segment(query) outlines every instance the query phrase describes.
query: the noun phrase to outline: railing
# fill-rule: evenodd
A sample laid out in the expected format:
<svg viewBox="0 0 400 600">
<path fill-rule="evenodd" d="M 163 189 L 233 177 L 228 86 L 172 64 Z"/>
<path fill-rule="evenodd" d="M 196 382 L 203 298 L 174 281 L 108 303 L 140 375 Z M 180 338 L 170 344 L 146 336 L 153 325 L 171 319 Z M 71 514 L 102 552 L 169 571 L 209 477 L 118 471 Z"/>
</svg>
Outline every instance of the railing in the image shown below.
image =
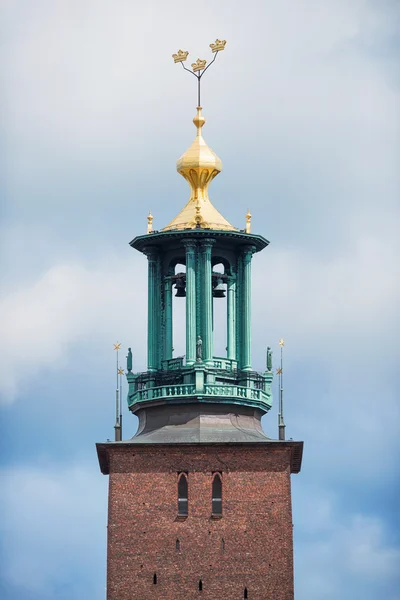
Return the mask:
<svg viewBox="0 0 400 600">
<path fill-rule="evenodd" d="M 162 361 L 162 368 L 165 370 L 177 370 L 182 369 L 184 357 L 182 356 L 183 357 L 179 357 L 166 360 Z"/>
<path fill-rule="evenodd" d="M 140 390 L 135 393 L 130 403 L 131 404 L 134 402 L 138 402 L 166 397 L 170 398 L 184 396 L 189 396 L 195 394 L 195 385 L 189 384 L 185 384 L 183 385 L 179 385 L 163 386 L 151 388 Z"/>
<path fill-rule="evenodd" d="M 166 398 L 170 399 L 196 395 L 199 396 L 228 397 L 253 401 L 260 402 L 264 404 L 271 405 L 271 399 L 270 394 L 259 389 L 241 386 L 231 385 L 224 385 L 206 384 L 198 390 L 194 384 L 184 384 L 182 385 L 169 385 L 139 390 L 130 396 L 129 405 L 145 401 L 156 400 L 160 398 Z"/>
<path fill-rule="evenodd" d="M 222 357 L 214 357 L 213 362 L 213 367 L 219 369 L 230 371 L 237 370 L 238 366 L 238 362 L 235 360 Z M 162 368 L 165 372 L 165 370 L 179 370 L 183 368 L 184 364 L 184 356 L 180 357 L 174 358 L 162 361 Z"/>
<path fill-rule="evenodd" d="M 214 357 L 214 362 L 213 364 L 214 368 L 227 370 L 228 371 L 232 371 L 237 369 L 238 364 L 236 360 L 224 358 L 222 357 Z"/>
<path fill-rule="evenodd" d="M 247 387 L 228 385 L 220 385 L 206 384 L 204 387 L 205 394 L 215 396 L 228 396 L 240 398 L 244 398 L 258 401 L 267 400 L 267 394 L 263 394 L 262 390 Z"/>
</svg>

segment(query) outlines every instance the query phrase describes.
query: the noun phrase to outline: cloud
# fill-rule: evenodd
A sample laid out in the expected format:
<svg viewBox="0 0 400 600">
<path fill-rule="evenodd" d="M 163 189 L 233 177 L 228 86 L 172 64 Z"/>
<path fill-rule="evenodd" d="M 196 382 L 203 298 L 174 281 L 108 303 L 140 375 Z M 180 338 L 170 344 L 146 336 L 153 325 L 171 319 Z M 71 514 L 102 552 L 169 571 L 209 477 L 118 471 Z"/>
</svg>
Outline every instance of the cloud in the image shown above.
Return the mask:
<svg viewBox="0 0 400 600">
<path fill-rule="evenodd" d="M 400 420 L 397 393 L 398 340 L 400 333 L 398 310 L 400 291 L 396 261 L 399 250 L 397 237 L 388 234 L 384 236 L 365 236 L 358 232 L 351 247 L 330 257 L 307 252 L 303 249 L 295 250 L 270 247 L 253 262 L 253 322 L 264 326 L 254 328 L 254 363 L 257 369 L 262 370 L 266 344 L 277 349 L 278 338 L 285 337 L 285 410 L 288 436 L 306 439 L 305 460 L 308 467 L 323 476 L 328 468 L 330 477 L 342 482 L 355 476 L 362 481 L 374 476 L 389 477 L 396 464 L 398 449 L 397 432 Z M 274 435 L 275 423 L 271 414 L 264 419 L 264 426 L 270 435 Z"/>
<path fill-rule="evenodd" d="M 398 328 L 397 308 L 400 295 L 400 286 L 397 274 L 396 256 L 400 250 L 397 236 L 386 232 L 379 235 L 369 235 L 358 229 L 354 233 L 351 246 L 331 257 L 311 253 L 304 249 L 269 248 L 254 260 L 253 296 L 255 304 L 255 321 L 271 322 L 272 330 L 285 329 L 296 340 L 301 338 L 303 346 L 302 350 L 309 357 L 319 354 L 322 348 L 327 359 L 340 358 L 341 365 L 352 356 L 353 365 L 365 360 L 365 352 L 370 350 L 362 344 L 368 340 L 371 349 L 379 342 L 389 349 L 395 350 L 396 342 L 394 333 Z M 352 353 L 355 345 L 360 349 L 360 357 Z M 260 302 L 261 297 L 267 299 L 267 304 Z M 371 355 L 371 360 L 380 360 L 377 356 Z M 260 342 L 259 330 L 255 341 Z M 265 273 L 266 277 L 259 277 L 258 273 Z M 391 361 L 390 355 L 384 359 Z"/>
<path fill-rule="evenodd" d="M 71 357 L 70 351 L 74 346 L 88 339 L 92 341 L 106 340 L 110 346 L 119 331 L 131 331 L 131 326 L 122 327 L 123 322 L 134 313 L 145 314 L 145 287 L 135 283 L 146 275 L 142 273 L 142 266 L 146 267 L 145 258 L 141 266 L 131 260 L 121 261 L 109 256 L 102 262 L 101 266 L 91 267 L 76 263 L 54 265 L 28 286 L 20 286 L 9 293 L 0 302 L 0 311 L 3 335 L 8 343 L 1 348 L 1 390 L 4 401 L 12 401 L 37 373 L 63 366 Z M 142 346 L 138 341 L 146 337 L 146 322 L 142 319 L 135 322 L 135 333 L 132 337 L 134 351 Z"/>
<path fill-rule="evenodd" d="M 10 598 L 21 597 L 51 599 L 55 598 L 76 599 L 81 598 L 83 593 L 92 598 L 104 596 L 105 577 L 106 523 L 106 506 L 105 502 L 107 479 L 101 477 L 91 465 L 64 466 L 59 464 L 48 464 L 30 468 L 20 467 L 1 471 L 2 489 L 1 499 L 3 554 L 1 579 L 5 590 L 9 590 Z M 23 596 L 12 596 L 13 590 L 24 592 Z"/>
<path fill-rule="evenodd" d="M 343 600 L 352 600 L 355 595 L 370 600 L 383 596 L 392 600 L 397 598 L 395 591 L 399 583 L 398 566 L 400 559 L 400 548 L 393 542 L 391 534 L 383 520 L 376 517 L 350 512 L 346 514 L 337 509 L 339 490 L 334 494 L 314 485 L 308 486 L 303 483 L 294 496 L 295 547 L 296 545 L 295 564 L 297 576 L 296 597 L 300 600 L 308 599 L 313 600 L 332 600 L 339 597 Z M 313 518 L 309 519 L 312 511 Z"/>
</svg>

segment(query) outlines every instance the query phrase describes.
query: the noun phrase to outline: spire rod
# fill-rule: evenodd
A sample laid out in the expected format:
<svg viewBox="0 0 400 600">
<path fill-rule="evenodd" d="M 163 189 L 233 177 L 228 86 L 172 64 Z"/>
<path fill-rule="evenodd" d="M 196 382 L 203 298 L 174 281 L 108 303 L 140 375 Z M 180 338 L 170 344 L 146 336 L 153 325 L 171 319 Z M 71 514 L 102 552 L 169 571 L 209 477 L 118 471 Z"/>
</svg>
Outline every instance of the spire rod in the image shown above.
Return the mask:
<svg viewBox="0 0 400 600">
<path fill-rule="evenodd" d="M 280 350 L 280 368 L 276 369 L 279 376 L 279 405 L 278 422 L 279 440 L 285 440 L 285 428 L 283 410 L 283 348 L 285 344 L 284 340 L 282 338 L 279 340 Z"/>
<path fill-rule="evenodd" d="M 216 54 L 215 55 L 212 61 L 206 66 L 207 61 L 202 59 L 198 58 L 196 62 L 191 64 L 192 70 L 185 67 L 183 63 L 186 61 L 189 53 L 188 51 L 178 50 L 177 53 L 172 55 L 175 63 L 181 62 L 183 69 L 192 74 L 197 78 L 197 107 L 201 109 L 201 78 L 209 67 L 214 63 L 219 52 L 225 50 L 226 40 L 217 39 L 214 44 L 210 44 L 211 51 Z"/>
<path fill-rule="evenodd" d="M 122 376 L 124 373 L 124 369 L 119 367 L 118 371 L 119 377 L 119 415 L 120 435 L 120 440 L 122 440 Z"/>
<path fill-rule="evenodd" d="M 115 441 L 121 441 L 121 433 L 120 412 L 120 404 L 119 395 L 120 391 L 119 388 L 119 378 L 118 380 L 119 372 L 119 349 L 121 348 L 121 344 L 118 342 L 114 344 L 114 351 L 116 351 L 116 367 L 117 371 L 116 376 L 116 421 L 114 426 L 115 432 Z"/>
</svg>

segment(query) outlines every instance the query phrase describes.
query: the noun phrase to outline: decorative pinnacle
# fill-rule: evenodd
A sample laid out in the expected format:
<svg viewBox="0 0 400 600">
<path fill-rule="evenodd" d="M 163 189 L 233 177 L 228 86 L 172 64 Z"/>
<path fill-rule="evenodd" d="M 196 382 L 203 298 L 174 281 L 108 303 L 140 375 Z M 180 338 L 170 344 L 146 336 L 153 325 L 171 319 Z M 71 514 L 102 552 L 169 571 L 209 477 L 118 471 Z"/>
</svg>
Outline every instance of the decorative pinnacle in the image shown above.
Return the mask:
<svg viewBox="0 0 400 600">
<path fill-rule="evenodd" d="M 148 234 L 152 232 L 153 228 L 152 229 L 153 216 L 150 211 L 148 216 L 147 217 L 148 224 L 147 227 L 147 232 Z"/>
<path fill-rule="evenodd" d="M 213 45 L 211 42 L 210 47 L 213 53 L 220 51 L 222 51 L 225 49 L 226 41 L 227 40 L 222 40 L 216 39 L 215 43 Z"/>
<path fill-rule="evenodd" d="M 182 62 L 186 61 L 189 53 L 188 51 L 184 51 L 180 49 L 177 53 L 172 55 L 173 58 L 175 63 Z"/>
<path fill-rule="evenodd" d="M 251 220 L 252 216 L 250 212 L 250 209 L 248 209 L 248 211 L 246 215 L 246 223 L 245 232 L 249 234 L 251 233 Z"/>
<path fill-rule="evenodd" d="M 198 80 L 198 99 L 197 106 L 200 107 L 201 106 L 200 97 L 200 82 L 201 78 L 205 72 L 211 65 L 215 60 L 219 51 L 225 50 L 226 40 L 221 40 L 217 39 L 214 43 L 210 44 L 211 50 L 215 55 L 212 61 L 206 66 L 207 61 L 199 58 L 197 61 L 191 64 L 192 70 L 185 67 L 183 63 L 187 60 L 187 57 L 189 53 L 188 51 L 178 50 L 177 53 L 172 55 L 175 63 L 181 63 L 184 70 L 185 70 L 194 75 Z"/>
</svg>

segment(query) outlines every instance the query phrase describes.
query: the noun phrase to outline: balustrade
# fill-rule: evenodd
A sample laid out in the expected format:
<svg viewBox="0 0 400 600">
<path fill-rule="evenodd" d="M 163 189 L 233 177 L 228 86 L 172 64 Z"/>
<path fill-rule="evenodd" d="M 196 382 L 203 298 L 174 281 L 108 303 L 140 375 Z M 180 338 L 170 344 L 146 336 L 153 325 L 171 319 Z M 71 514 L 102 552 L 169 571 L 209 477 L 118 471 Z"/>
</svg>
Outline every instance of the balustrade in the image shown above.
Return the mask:
<svg viewBox="0 0 400 600">
<path fill-rule="evenodd" d="M 270 394 L 260 389 L 221 383 L 219 384 L 205 384 L 203 394 L 207 396 L 222 397 L 228 397 L 251 400 L 270 404 Z M 166 397 L 170 398 L 194 395 L 198 393 L 194 384 L 181 384 L 177 385 L 170 385 L 144 389 L 138 391 L 130 397 L 130 405 L 144 401 Z"/>
</svg>

